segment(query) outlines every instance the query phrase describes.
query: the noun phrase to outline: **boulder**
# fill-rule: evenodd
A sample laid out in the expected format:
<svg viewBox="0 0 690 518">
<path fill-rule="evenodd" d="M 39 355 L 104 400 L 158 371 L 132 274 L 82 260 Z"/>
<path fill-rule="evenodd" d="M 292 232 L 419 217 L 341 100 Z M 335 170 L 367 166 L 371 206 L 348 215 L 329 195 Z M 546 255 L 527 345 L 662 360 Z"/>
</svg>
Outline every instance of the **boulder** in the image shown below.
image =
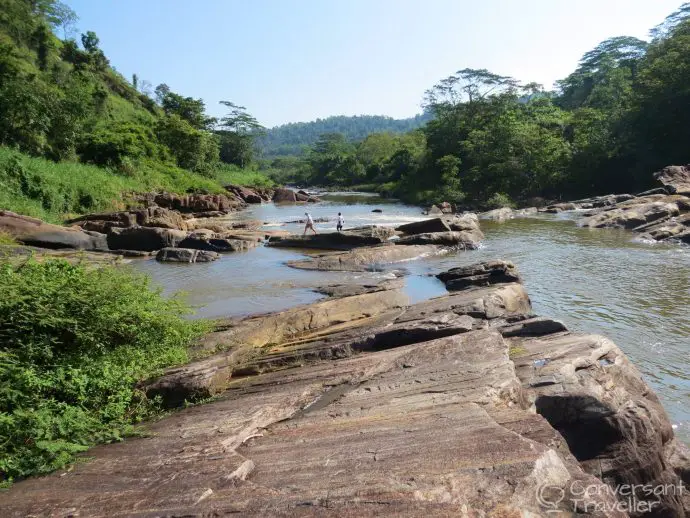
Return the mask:
<svg viewBox="0 0 690 518">
<path fill-rule="evenodd" d="M 440 203 L 438 207 L 443 214 L 452 214 L 454 211 L 453 207 L 449 202 L 443 201 L 445 202 Z"/>
<path fill-rule="evenodd" d="M 398 226 L 394 229 L 407 235 L 438 232 L 448 232 L 451 230 L 448 224 L 444 219 L 437 217 L 438 218 L 427 219 Z"/>
<path fill-rule="evenodd" d="M 301 235 L 296 234 L 285 236 L 270 236 L 267 246 L 275 247 L 294 248 L 304 248 L 328 250 L 348 250 L 359 247 L 370 246 L 385 243 L 390 236 L 394 235 L 394 231 L 388 227 L 370 226 L 351 229 L 341 232 L 337 232 Z"/>
<path fill-rule="evenodd" d="M 367 271 L 379 269 L 386 264 L 420 258 L 440 253 L 439 247 L 431 245 L 420 245 L 400 246 L 389 244 L 355 249 L 345 252 L 339 252 L 324 254 L 307 259 L 287 261 L 287 265 L 299 269 L 329 271 Z"/>
<path fill-rule="evenodd" d="M 187 230 L 188 226 L 187 222 L 178 212 L 161 207 L 154 206 L 141 209 L 107 213 L 89 214 L 70 220 L 69 223 L 76 224 L 84 229 L 103 233 L 107 233 L 112 228 L 124 228 L 134 226 L 158 227 L 172 229 Z"/>
<path fill-rule="evenodd" d="M 244 205 L 243 201 L 220 194 L 192 194 L 180 195 L 169 193 L 161 193 L 154 196 L 154 203 L 161 207 L 170 209 L 185 213 L 190 213 L 208 215 L 216 213 L 222 214 L 241 209 Z"/>
<path fill-rule="evenodd" d="M 444 214 L 442 210 L 436 205 L 432 205 L 425 214 L 432 216 L 440 216 Z"/>
<path fill-rule="evenodd" d="M 97 232 L 85 231 L 78 227 L 64 227 L 47 223 L 35 218 L 21 215 L 8 211 L 0 210 L 0 231 L 10 234 L 16 241 L 23 244 L 43 248 L 54 249 L 103 250 L 107 250 L 108 246 L 105 235 Z"/>
<path fill-rule="evenodd" d="M 665 186 L 667 190 L 674 194 L 690 196 L 690 165 L 686 165 L 684 166 L 669 166 L 654 174 L 654 178 Z"/>
<path fill-rule="evenodd" d="M 168 247 L 176 247 L 181 241 L 187 237 L 187 232 L 178 230 L 153 227 L 137 227 L 117 228 L 111 228 L 107 238 L 108 247 L 112 250 L 130 250 L 153 251 Z"/>
<path fill-rule="evenodd" d="M 177 246 L 183 248 L 216 252 L 221 253 L 244 251 L 257 247 L 260 241 L 254 239 L 231 239 L 216 237 L 215 235 L 211 236 L 207 234 L 201 234 L 194 232 L 181 241 Z"/>
<path fill-rule="evenodd" d="M 472 231 L 455 231 L 426 233 L 410 235 L 402 237 L 396 241 L 396 245 L 427 245 L 450 246 L 455 246 L 467 249 L 477 249 L 484 236 L 482 232 L 477 229 Z"/>
<path fill-rule="evenodd" d="M 480 216 L 485 219 L 489 219 L 500 223 L 504 222 L 508 219 L 512 219 L 514 217 L 514 213 L 512 209 L 508 207 L 504 207 L 481 213 Z"/>
<path fill-rule="evenodd" d="M 285 188 L 279 188 L 275 190 L 273 196 L 273 202 L 278 203 L 293 203 L 297 202 L 297 199 L 295 191 Z"/>
<path fill-rule="evenodd" d="M 377 284 L 359 284 L 355 283 L 349 284 L 337 284 L 313 288 L 315 292 L 334 298 L 348 297 L 368 293 L 397 289 L 401 289 L 405 286 L 402 277 L 383 281 Z"/>
<path fill-rule="evenodd" d="M 593 228 L 601 228 L 606 227 L 632 229 L 648 223 L 676 216 L 680 213 L 678 202 L 684 203 L 685 198 L 677 196 L 662 196 L 654 200 L 654 195 L 641 198 L 637 198 L 621 203 L 610 209 L 595 213 L 579 221 L 578 225 Z"/>
<path fill-rule="evenodd" d="M 381 213 L 384 211 L 381 209 L 374 209 L 370 212 L 375 213 Z"/>
<path fill-rule="evenodd" d="M 256 192 L 248 187 L 236 185 L 227 185 L 223 187 L 229 192 L 240 198 L 243 202 L 250 204 L 258 204 L 262 203 L 262 197 Z"/>
<path fill-rule="evenodd" d="M 473 286 L 488 286 L 494 284 L 499 284 L 517 282 L 522 282 L 515 266 L 512 262 L 499 260 L 473 264 L 473 265 L 454 268 L 436 275 L 437 278 L 443 282 L 448 290 L 463 290 Z"/>
<path fill-rule="evenodd" d="M 209 262 L 213 261 L 219 258 L 220 254 L 212 251 L 182 248 L 171 248 L 169 247 L 159 250 L 156 256 L 156 260 L 160 262 L 177 262 L 186 263 Z"/>
<path fill-rule="evenodd" d="M 451 231 L 471 231 L 480 230 L 478 216 L 473 213 L 464 213 L 466 214 L 451 216 L 447 216 L 443 218 L 444 221 Z"/>
<path fill-rule="evenodd" d="M 569 211 L 578 209 L 580 207 L 574 203 L 570 202 L 561 203 L 550 205 L 543 210 L 543 212 L 550 213 L 559 213 L 565 211 Z"/>
<path fill-rule="evenodd" d="M 646 240 L 660 241 L 669 240 L 678 240 L 686 242 L 686 235 L 690 233 L 690 212 L 682 215 L 665 220 L 661 222 L 656 222 L 638 227 L 634 230 L 641 233 L 640 238 Z"/>
</svg>

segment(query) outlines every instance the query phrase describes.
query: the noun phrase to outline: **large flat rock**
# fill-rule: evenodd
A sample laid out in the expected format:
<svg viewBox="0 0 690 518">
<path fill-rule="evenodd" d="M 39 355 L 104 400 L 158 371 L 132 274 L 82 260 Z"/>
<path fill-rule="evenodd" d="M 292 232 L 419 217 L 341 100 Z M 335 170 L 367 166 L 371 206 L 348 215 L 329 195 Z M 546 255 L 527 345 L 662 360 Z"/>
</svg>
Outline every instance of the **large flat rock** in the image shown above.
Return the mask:
<svg viewBox="0 0 690 518">
<path fill-rule="evenodd" d="M 529 298 L 510 262 L 494 261 L 450 272 L 447 279 L 480 278 L 447 295 L 409 306 L 395 283 L 387 289 L 322 301 L 282 312 L 225 322 L 200 345 L 199 353 L 221 352 L 169 372 L 147 387 L 166 397 L 188 395 L 220 395 L 213 403 L 191 407 L 146 426 L 147 436 L 90 450 L 92 460 L 55 474 L 14 484 L 0 503 L 1 516 L 326 516 L 412 516 L 523 517 L 580 515 L 614 517 L 639 516 L 624 493 L 617 503 L 612 487 L 637 484 L 635 499 L 655 511 L 650 516 L 686 516 L 688 503 L 677 496 L 644 494 L 644 484 L 677 488 L 690 469 L 690 454 L 673 438 L 673 431 L 659 401 L 617 346 L 603 337 L 571 333 L 560 323 L 533 315 Z"/>
<path fill-rule="evenodd" d="M 368 271 L 379 268 L 383 265 L 425 257 L 443 252 L 437 245 L 411 245 L 407 246 L 388 244 L 371 247 L 354 249 L 347 252 L 328 253 L 305 259 L 288 261 L 287 265 L 297 269 L 331 271 Z"/>
</svg>

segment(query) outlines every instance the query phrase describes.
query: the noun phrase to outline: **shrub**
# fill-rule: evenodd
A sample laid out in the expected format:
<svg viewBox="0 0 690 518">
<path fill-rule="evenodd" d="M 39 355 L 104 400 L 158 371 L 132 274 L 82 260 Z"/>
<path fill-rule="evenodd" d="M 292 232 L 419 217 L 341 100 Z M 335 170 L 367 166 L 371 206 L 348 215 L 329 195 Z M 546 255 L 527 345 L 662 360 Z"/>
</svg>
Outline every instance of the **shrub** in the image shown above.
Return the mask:
<svg viewBox="0 0 690 518">
<path fill-rule="evenodd" d="M 505 207 L 515 208 L 516 205 L 511 198 L 507 195 L 503 193 L 497 192 L 492 195 L 486 202 L 487 208 L 490 209 L 495 209 Z"/>
<path fill-rule="evenodd" d="M 177 298 L 163 299 L 158 291 L 149 291 L 147 278 L 116 267 L 91 268 L 53 259 L 40 263 L 32 259 L 19 267 L 6 263 L 0 264 L 0 438 L 0 481 L 6 483 L 16 478 L 44 473 L 58 468 L 71 461 L 74 455 L 93 444 L 118 440 L 132 429 L 132 425 L 157 411 L 156 404 L 135 388 L 136 382 L 152 375 L 160 369 L 187 361 L 187 346 L 204 328 L 204 324 L 187 321 L 181 318 L 188 310 Z"/>
</svg>

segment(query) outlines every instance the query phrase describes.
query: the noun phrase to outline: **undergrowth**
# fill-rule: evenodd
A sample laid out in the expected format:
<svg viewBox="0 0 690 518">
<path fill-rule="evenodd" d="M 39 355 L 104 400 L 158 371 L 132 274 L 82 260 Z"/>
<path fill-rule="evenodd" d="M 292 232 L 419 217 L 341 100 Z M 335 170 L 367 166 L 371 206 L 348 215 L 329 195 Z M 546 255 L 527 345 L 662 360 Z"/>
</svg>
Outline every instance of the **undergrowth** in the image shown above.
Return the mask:
<svg viewBox="0 0 690 518">
<path fill-rule="evenodd" d="M 133 432 L 133 425 L 160 412 L 158 402 L 149 400 L 136 386 L 137 381 L 151 377 L 166 367 L 188 361 L 188 345 L 207 328 L 207 324 L 182 319 L 189 309 L 179 298 L 164 299 L 159 291 L 151 290 L 146 277 L 122 268 L 108 266 L 97 268 L 70 264 L 64 260 L 52 259 L 42 262 L 31 260 L 20 266 L 0 262 L 0 483 L 6 485 L 19 478 L 50 472 L 71 462 L 76 454 L 95 444 L 116 441 Z"/>
</svg>

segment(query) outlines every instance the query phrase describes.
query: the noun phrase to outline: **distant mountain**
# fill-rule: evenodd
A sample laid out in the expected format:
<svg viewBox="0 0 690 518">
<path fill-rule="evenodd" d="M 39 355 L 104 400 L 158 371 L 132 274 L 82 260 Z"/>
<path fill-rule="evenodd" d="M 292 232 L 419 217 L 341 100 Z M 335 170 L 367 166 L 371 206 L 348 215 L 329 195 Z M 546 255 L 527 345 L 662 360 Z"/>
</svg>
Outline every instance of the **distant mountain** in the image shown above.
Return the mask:
<svg viewBox="0 0 690 518">
<path fill-rule="evenodd" d="M 411 118 L 397 119 L 385 116 L 368 115 L 356 116 L 334 116 L 310 122 L 289 123 L 269 129 L 264 137 L 257 139 L 257 145 L 263 157 L 270 157 L 290 155 L 298 156 L 304 153 L 304 148 L 310 146 L 316 142 L 320 135 L 327 133 L 342 133 L 348 140 L 355 141 L 362 140 L 372 133 L 383 132 L 404 133 L 421 127 L 431 118 L 431 114 L 425 113 Z"/>
</svg>

